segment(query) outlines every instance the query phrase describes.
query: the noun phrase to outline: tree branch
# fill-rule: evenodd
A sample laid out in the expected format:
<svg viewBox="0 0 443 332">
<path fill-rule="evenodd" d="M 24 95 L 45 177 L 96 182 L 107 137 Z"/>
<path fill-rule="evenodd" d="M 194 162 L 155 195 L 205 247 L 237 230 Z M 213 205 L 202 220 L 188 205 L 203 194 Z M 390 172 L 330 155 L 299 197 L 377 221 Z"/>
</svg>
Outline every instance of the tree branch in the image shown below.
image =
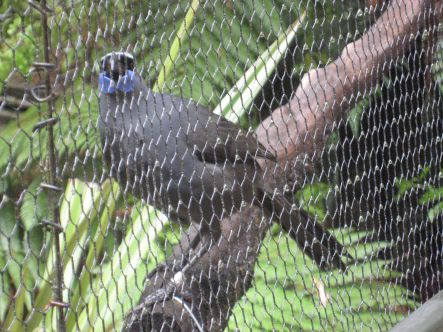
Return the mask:
<svg viewBox="0 0 443 332">
<path fill-rule="evenodd" d="M 356 103 L 369 94 L 394 62 L 413 46 L 420 30 L 434 15 L 441 13 L 439 1 L 423 0 L 393 0 L 384 12 L 361 38 L 347 45 L 337 59 L 323 68 L 312 69 L 304 75 L 290 102 L 274 110 L 271 116 L 264 120 L 257 130 L 257 135 L 266 139 L 262 143 L 276 152 L 280 164 L 286 167 L 278 171 L 287 178 L 289 173 L 292 181 L 302 185 L 307 176 L 311 175 L 320 161 L 323 148 L 335 126 L 341 119 L 346 119 L 349 111 Z"/>
</svg>

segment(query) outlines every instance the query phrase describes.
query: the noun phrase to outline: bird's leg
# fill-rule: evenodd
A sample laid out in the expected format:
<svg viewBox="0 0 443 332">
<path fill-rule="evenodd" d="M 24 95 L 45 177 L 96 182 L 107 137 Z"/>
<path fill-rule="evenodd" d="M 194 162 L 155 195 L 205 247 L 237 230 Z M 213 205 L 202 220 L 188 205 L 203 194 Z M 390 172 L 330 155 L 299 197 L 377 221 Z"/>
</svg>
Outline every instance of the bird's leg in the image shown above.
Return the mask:
<svg viewBox="0 0 443 332">
<path fill-rule="evenodd" d="M 187 266 L 191 260 L 192 262 L 192 253 L 198 246 L 202 241 L 202 238 L 201 231 L 199 228 L 199 230 L 190 241 L 187 248 L 186 249 L 182 254 L 182 263 L 181 265 L 182 269 Z"/>
<path fill-rule="evenodd" d="M 189 246 L 189 251 L 194 250 L 196 249 L 199 243 L 202 243 L 201 247 L 194 255 L 190 254 L 189 257 L 191 257 L 187 263 L 183 268 L 181 271 L 183 273 L 187 272 L 204 254 L 208 252 L 210 248 L 212 243 L 212 239 L 207 236 L 201 238 L 201 236 L 199 232 L 198 241 L 198 242 L 194 244 L 194 247 Z M 195 239 L 194 237 L 193 242 Z"/>
<path fill-rule="evenodd" d="M 185 264 L 182 269 L 177 271 L 173 268 L 174 276 L 169 280 L 165 280 L 165 283 L 163 287 L 158 289 L 144 299 L 144 301 L 137 306 L 136 309 L 140 309 L 145 308 L 154 304 L 155 303 L 166 300 L 172 297 L 175 290 L 177 286 L 183 282 L 183 277 L 189 270 L 204 254 L 208 252 L 212 241 L 200 241 L 203 240 L 199 231 L 191 241 L 186 251 L 186 255 L 184 253 L 182 263 L 184 259 L 186 260 Z M 192 250 L 193 250 L 202 242 L 203 242 L 201 247 L 196 254 L 192 255 Z M 153 272 L 157 271 L 157 267 Z M 184 258 L 187 255 L 187 259 Z M 149 274 L 152 276 L 152 272 Z M 190 255 L 192 257 L 189 259 Z"/>
<path fill-rule="evenodd" d="M 209 250 L 213 243 L 216 243 L 221 236 L 220 220 L 214 216 L 214 218 L 209 224 L 204 221 L 200 224 L 199 229 L 197 233 L 190 241 L 188 247 L 184 252 L 182 256 L 182 267 L 181 272 L 187 271 L 193 266 L 195 262 L 203 256 Z M 193 253 L 197 248 L 200 243 L 201 245 L 200 249 L 194 254 Z"/>
<path fill-rule="evenodd" d="M 170 270 L 175 273 L 183 269 L 189 262 L 191 258 L 192 251 L 196 249 L 198 245 L 201 241 L 201 235 L 199 230 L 192 238 L 187 246 L 187 248 L 182 251 L 182 258 L 179 264 L 175 264 L 175 263 L 171 266 L 166 263 L 161 263 L 157 265 L 154 269 L 149 272 L 147 279 L 149 279 L 159 271 L 163 271 Z"/>
</svg>

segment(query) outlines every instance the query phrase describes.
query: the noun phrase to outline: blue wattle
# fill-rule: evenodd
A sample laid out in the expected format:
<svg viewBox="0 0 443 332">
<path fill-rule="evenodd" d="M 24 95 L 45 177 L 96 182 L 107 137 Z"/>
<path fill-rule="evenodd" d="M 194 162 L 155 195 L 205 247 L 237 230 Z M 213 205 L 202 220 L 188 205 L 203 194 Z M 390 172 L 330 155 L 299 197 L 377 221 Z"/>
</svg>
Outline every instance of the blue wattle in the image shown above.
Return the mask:
<svg viewBox="0 0 443 332">
<path fill-rule="evenodd" d="M 99 81 L 98 85 L 100 92 L 111 94 L 115 93 L 117 89 L 118 90 L 125 93 L 134 92 L 134 71 L 128 70 L 126 74 L 118 79 L 117 84 L 103 72 L 99 74 Z"/>
</svg>

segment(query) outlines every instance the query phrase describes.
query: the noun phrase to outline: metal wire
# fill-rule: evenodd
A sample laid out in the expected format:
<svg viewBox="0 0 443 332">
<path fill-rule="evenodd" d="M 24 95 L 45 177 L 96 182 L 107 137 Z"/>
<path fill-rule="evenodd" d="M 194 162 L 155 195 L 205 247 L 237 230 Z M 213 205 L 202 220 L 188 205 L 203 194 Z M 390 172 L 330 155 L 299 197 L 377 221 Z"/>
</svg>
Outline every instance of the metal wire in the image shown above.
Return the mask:
<svg viewBox="0 0 443 332">
<path fill-rule="evenodd" d="M 170 1 L 13 0 L 0 3 L 0 242 L 0 329 L 11 331 L 169 330 L 338 331 L 387 331 L 443 289 L 443 190 L 442 15 L 440 0 L 352 0 Z"/>
</svg>

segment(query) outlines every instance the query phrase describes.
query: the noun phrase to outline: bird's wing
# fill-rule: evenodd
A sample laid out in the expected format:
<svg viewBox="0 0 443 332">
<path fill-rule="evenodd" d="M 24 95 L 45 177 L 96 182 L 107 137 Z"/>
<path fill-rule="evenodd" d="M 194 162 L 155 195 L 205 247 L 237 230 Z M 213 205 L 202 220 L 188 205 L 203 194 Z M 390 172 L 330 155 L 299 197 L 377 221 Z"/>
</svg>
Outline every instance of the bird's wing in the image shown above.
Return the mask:
<svg viewBox="0 0 443 332">
<path fill-rule="evenodd" d="M 252 161 L 256 158 L 263 158 L 272 160 L 276 160 L 275 156 L 262 145 L 258 141 L 256 136 L 251 132 L 246 131 L 236 124 L 233 123 L 201 106 L 195 105 L 197 107 L 196 118 L 194 122 L 197 125 L 187 131 L 187 138 L 188 146 L 193 149 L 199 158 L 207 162 L 216 163 L 222 163 L 226 161 L 234 162 L 237 158 L 244 161 Z"/>
</svg>

